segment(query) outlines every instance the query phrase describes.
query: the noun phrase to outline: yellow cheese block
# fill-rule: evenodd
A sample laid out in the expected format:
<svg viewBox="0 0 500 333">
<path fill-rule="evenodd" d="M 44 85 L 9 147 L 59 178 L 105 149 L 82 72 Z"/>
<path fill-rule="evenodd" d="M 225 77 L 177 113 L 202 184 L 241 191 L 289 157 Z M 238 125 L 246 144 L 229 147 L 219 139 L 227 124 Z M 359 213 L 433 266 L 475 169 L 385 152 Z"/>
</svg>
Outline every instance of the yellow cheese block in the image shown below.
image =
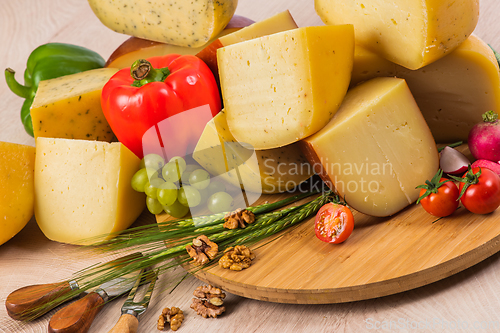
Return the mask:
<svg viewBox="0 0 500 333">
<path fill-rule="evenodd" d="M 44 138 L 39 137 L 36 141 L 37 153 L 35 164 L 35 216 L 40 229 L 49 239 L 60 242 L 74 244 L 88 244 L 80 240 L 124 230 L 134 222 L 145 207 L 145 194 L 134 191 L 131 186 L 131 178 L 139 168 L 140 161 L 133 153 L 120 143 L 111 143 L 94 141 Z"/>
<path fill-rule="evenodd" d="M 34 137 L 47 137 L 90 140 L 110 141 L 115 137 L 103 114 L 101 106 L 101 92 L 104 85 L 118 70 L 113 68 L 101 68 L 87 71 L 40 82 L 30 111 L 33 123 Z"/>
<path fill-rule="evenodd" d="M 223 46 L 227 46 L 252 39 L 288 30 L 299 28 L 288 10 L 286 10 L 270 17 L 234 32 L 219 38 L 219 40 Z"/>
<path fill-rule="evenodd" d="M 33 215 L 34 199 L 34 174 L 35 148 L 30 146 L 4 142 L 0 142 L 0 245 L 6 242 L 24 228 Z"/>
<path fill-rule="evenodd" d="M 203 45 L 220 33 L 232 18 L 237 6 L 238 0 L 206 0 L 186 1 L 168 0 L 160 2 L 155 2 L 143 0 L 87 0 L 95 14 L 104 25 L 117 32 L 150 40 L 188 47 L 198 47 Z"/>
<path fill-rule="evenodd" d="M 396 213 L 418 199 L 419 189 L 414 188 L 432 178 L 439 166 L 438 152 L 430 131 L 404 80 L 396 78 L 377 78 L 366 82 L 349 91 L 341 107 L 330 123 L 317 133 L 302 142 L 302 147 L 310 163 L 314 165 L 315 170 L 331 188 L 335 187 L 350 206 L 363 213 L 374 216 L 388 216 Z"/>
<path fill-rule="evenodd" d="M 470 130 L 474 125 L 482 120 L 481 114 L 490 110 L 500 113 L 500 80 L 498 63 L 490 47 L 478 37 L 472 35 L 455 50 L 445 57 L 418 70 L 413 71 L 390 62 L 382 58 L 360 46 L 356 45 L 351 85 L 379 76 L 396 76 L 405 79 L 423 115 L 427 122 L 436 141 L 442 143 L 449 143 L 462 140 L 466 141 Z"/>
<path fill-rule="evenodd" d="M 410 69 L 418 69 L 443 57 L 461 44 L 473 31 L 477 23 L 479 14 L 479 0 L 396 0 L 392 1 L 380 0 L 361 1 L 347 0 L 315 0 L 315 7 L 316 11 L 324 23 L 333 25 L 340 24 L 354 24 L 356 41 L 368 49 L 393 62 Z"/>
<path fill-rule="evenodd" d="M 256 149 L 269 149 L 288 145 L 315 133 L 328 123 L 337 110 L 347 90 L 351 75 L 354 46 L 353 25 L 325 26 L 300 28 L 246 41 L 218 49 L 217 54 L 221 83 L 221 87 L 229 129 L 237 141 L 248 143 Z"/>
<path fill-rule="evenodd" d="M 245 190 L 258 193 L 280 193 L 294 188 L 314 174 L 313 170 L 297 144 L 292 144 L 284 147 L 267 150 L 255 150 L 248 146 L 237 142 L 229 131 L 224 110 L 221 110 L 206 126 L 193 154 L 193 158 L 205 169 L 213 175 Z"/>
</svg>

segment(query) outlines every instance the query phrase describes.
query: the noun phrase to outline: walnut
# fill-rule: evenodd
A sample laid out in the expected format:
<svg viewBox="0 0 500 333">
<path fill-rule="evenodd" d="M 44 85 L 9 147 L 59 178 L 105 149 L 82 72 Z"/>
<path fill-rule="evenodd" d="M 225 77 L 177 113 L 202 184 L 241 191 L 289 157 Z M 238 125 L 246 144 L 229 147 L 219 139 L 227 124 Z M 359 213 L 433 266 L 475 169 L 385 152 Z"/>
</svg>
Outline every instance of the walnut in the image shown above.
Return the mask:
<svg viewBox="0 0 500 333">
<path fill-rule="evenodd" d="M 166 309 L 165 307 L 159 317 L 157 327 L 158 330 L 164 330 L 165 326 L 165 322 L 171 323 L 170 324 L 170 328 L 174 331 L 178 330 L 178 329 L 181 325 L 184 319 L 184 316 L 183 311 L 176 307 L 169 308 L 167 307 Z"/>
<path fill-rule="evenodd" d="M 217 316 L 223 314 L 221 313 L 225 312 L 225 306 L 216 306 L 205 300 L 201 300 L 196 298 L 192 298 L 192 303 L 190 307 L 198 313 L 196 314 L 203 316 L 203 318 L 214 317 L 212 318 L 217 318 Z"/>
<path fill-rule="evenodd" d="M 195 289 L 193 293 L 194 297 L 195 296 L 199 298 L 193 298 L 191 306 L 197 313 L 205 318 L 211 317 L 216 318 L 220 315 L 225 311 L 225 307 L 223 305 L 223 300 L 227 295 L 219 288 L 209 285 L 207 286 L 201 286 Z"/>
<path fill-rule="evenodd" d="M 218 251 L 218 245 L 215 243 L 210 241 L 207 236 L 201 235 L 193 240 L 193 245 L 187 245 L 186 249 L 189 255 L 193 258 L 193 262 L 203 265 L 207 263 L 217 255 Z"/>
<path fill-rule="evenodd" d="M 250 224 L 254 222 L 255 220 L 255 216 L 252 212 L 245 209 L 238 208 L 238 209 L 233 212 L 227 213 L 224 219 L 225 219 L 225 223 L 223 225 L 224 228 L 233 229 L 235 229 L 239 227 L 241 228 L 245 228 L 246 227 L 245 223 Z"/>
<path fill-rule="evenodd" d="M 246 268 L 250 267 L 253 259 L 255 258 L 255 254 L 247 247 L 243 245 L 239 245 L 237 246 L 228 248 L 224 251 L 224 255 L 219 259 L 219 266 L 223 268 L 232 270 L 236 271 L 240 271 Z"/>
</svg>

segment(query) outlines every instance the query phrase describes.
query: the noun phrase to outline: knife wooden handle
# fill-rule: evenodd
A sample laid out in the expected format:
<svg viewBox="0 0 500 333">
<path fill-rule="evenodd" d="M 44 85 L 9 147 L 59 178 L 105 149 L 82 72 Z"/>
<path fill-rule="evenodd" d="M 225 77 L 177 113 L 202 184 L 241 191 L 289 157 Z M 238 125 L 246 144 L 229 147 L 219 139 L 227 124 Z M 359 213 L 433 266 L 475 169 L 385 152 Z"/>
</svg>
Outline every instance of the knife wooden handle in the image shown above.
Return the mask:
<svg viewBox="0 0 500 333">
<path fill-rule="evenodd" d="M 138 329 L 138 318 L 130 314 L 125 314 L 120 317 L 118 321 L 115 325 L 108 333 L 136 333 Z"/>
<path fill-rule="evenodd" d="M 38 312 L 32 312 L 35 308 L 51 301 L 72 291 L 68 281 L 60 283 L 62 282 L 48 284 L 34 285 L 23 287 L 14 291 L 8 295 L 5 303 L 7 312 L 12 319 L 21 320 L 34 319 L 44 314 L 57 306 L 62 302 L 45 307 Z"/>
<path fill-rule="evenodd" d="M 48 330 L 49 333 L 83 333 L 87 332 L 96 316 L 102 308 L 104 301 L 100 295 L 94 292 L 93 292 L 63 308 L 54 314 L 50 320 Z"/>
</svg>

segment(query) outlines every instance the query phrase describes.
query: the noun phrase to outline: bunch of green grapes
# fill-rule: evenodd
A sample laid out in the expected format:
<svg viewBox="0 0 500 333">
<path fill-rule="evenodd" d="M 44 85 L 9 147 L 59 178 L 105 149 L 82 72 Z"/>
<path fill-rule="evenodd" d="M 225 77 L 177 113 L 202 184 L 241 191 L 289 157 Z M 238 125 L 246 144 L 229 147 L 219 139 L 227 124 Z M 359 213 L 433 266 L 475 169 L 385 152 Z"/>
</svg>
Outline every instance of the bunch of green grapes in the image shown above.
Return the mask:
<svg viewBox="0 0 500 333">
<path fill-rule="evenodd" d="M 153 214 L 159 214 L 164 211 L 171 216 L 178 218 L 184 217 L 188 213 L 191 208 L 206 204 L 208 209 L 213 213 L 229 211 L 233 205 L 233 199 L 230 194 L 226 192 L 225 184 L 219 181 L 212 181 L 208 172 L 196 164 L 187 164 L 185 160 L 181 157 L 173 157 L 166 163 L 162 157 L 156 154 L 148 154 L 142 160 L 140 166 L 140 170 L 136 172 L 132 178 L 131 183 L 132 188 L 137 191 L 147 193 L 146 203 L 148 210 Z"/>
</svg>

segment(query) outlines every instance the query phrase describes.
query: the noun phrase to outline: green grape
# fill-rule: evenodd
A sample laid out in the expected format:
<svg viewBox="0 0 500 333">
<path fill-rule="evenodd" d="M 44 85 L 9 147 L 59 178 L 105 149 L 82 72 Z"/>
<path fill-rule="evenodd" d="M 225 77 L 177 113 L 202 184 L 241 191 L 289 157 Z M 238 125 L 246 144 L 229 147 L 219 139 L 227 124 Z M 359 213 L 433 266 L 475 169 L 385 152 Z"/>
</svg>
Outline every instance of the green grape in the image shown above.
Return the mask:
<svg viewBox="0 0 500 333">
<path fill-rule="evenodd" d="M 178 170 L 177 165 L 177 164 L 173 162 L 168 162 L 162 169 L 162 175 L 164 180 L 166 181 L 175 182 L 179 180 L 181 175 Z"/>
<path fill-rule="evenodd" d="M 200 166 L 195 164 L 188 164 L 185 169 L 181 176 L 181 180 L 183 184 L 189 184 L 189 178 L 192 172 L 198 169 L 200 169 Z"/>
<path fill-rule="evenodd" d="M 177 185 L 171 182 L 164 182 L 158 190 L 157 195 L 157 199 L 160 203 L 161 204 L 165 206 L 169 206 L 171 205 L 176 201 L 177 197 L 177 191 L 178 193 Z"/>
<path fill-rule="evenodd" d="M 147 207 L 150 212 L 151 213 L 156 215 L 161 213 L 163 210 L 163 206 L 158 202 L 159 201 L 148 196 L 146 199 L 146 203 Z"/>
<path fill-rule="evenodd" d="M 191 185 L 197 189 L 203 189 L 207 188 L 210 183 L 210 176 L 208 172 L 202 169 L 198 169 L 194 171 L 193 171 L 190 176 L 189 178 L 189 182 Z"/>
<path fill-rule="evenodd" d="M 166 182 L 163 179 L 158 177 L 158 174 L 154 174 L 156 175 L 156 177 L 152 177 L 149 182 L 150 182 L 151 186 L 155 187 L 157 189 L 161 188 L 161 186 Z"/>
<path fill-rule="evenodd" d="M 179 156 L 174 156 L 176 157 L 172 157 L 169 161 L 169 163 L 176 163 L 179 169 L 181 175 L 185 170 L 186 168 L 186 162 L 183 158 Z"/>
<path fill-rule="evenodd" d="M 178 201 L 183 205 L 187 207 L 194 207 L 198 206 L 201 202 L 201 196 L 198 190 L 192 186 L 186 185 L 181 188 L 178 193 Z"/>
<path fill-rule="evenodd" d="M 157 199 L 157 195 L 158 189 L 152 185 L 151 186 L 150 182 L 147 182 L 145 186 L 144 187 L 144 191 L 148 197 L 153 199 Z"/>
<path fill-rule="evenodd" d="M 216 180 L 212 181 L 211 181 L 207 188 L 208 194 L 210 196 L 215 193 L 220 192 L 225 192 L 226 190 L 226 186 L 223 182 Z"/>
<path fill-rule="evenodd" d="M 225 192 L 219 192 L 212 194 L 209 198 L 207 204 L 209 210 L 213 213 L 218 213 L 226 211 L 230 211 L 234 205 L 234 203 L 233 199 L 230 194 L 229 194 Z"/>
<path fill-rule="evenodd" d="M 156 170 L 160 169 L 164 166 L 165 162 L 163 158 L 159 155 L 155 154 L 149 154 L 145 156 L 144 156 L 140 164 L 140 168 L 150 168 Z"/>
<path fill-rule="evenodd" d="M 209 195 L 209 194 L 206 188 L 204 189 L 200 189 L 198 190 L 200 194 L 201 199 L 201 203 L 206 203 L 208 199 Z"/>
<path fill-rule="evenodd" d="M 142 168 L 135 173 L 131 180 L 131 185 L 134 190 L 140 192 L 144 192 L 144 188 L 148 180 L 147 170 L 144 168 Z"/>
<path fill-rule="evenodd" d="M 148 179 L 150 182 L 154 180 L 155 179 L 160 178 L 160 175 L 158 174 L 158 170 L 157 170 L 150 168 L 146 168 Z"/>
<path fill-rule="evenodd" d="M 165 212 L 173 217 L 177 218 L 181 218 L 185 216 L 189 211 L 189 208 L 179 203 L 179 201 L 175 201 L 172 205 L 168 206 L 163 206 L 163 208 Z"/>
</svg>

